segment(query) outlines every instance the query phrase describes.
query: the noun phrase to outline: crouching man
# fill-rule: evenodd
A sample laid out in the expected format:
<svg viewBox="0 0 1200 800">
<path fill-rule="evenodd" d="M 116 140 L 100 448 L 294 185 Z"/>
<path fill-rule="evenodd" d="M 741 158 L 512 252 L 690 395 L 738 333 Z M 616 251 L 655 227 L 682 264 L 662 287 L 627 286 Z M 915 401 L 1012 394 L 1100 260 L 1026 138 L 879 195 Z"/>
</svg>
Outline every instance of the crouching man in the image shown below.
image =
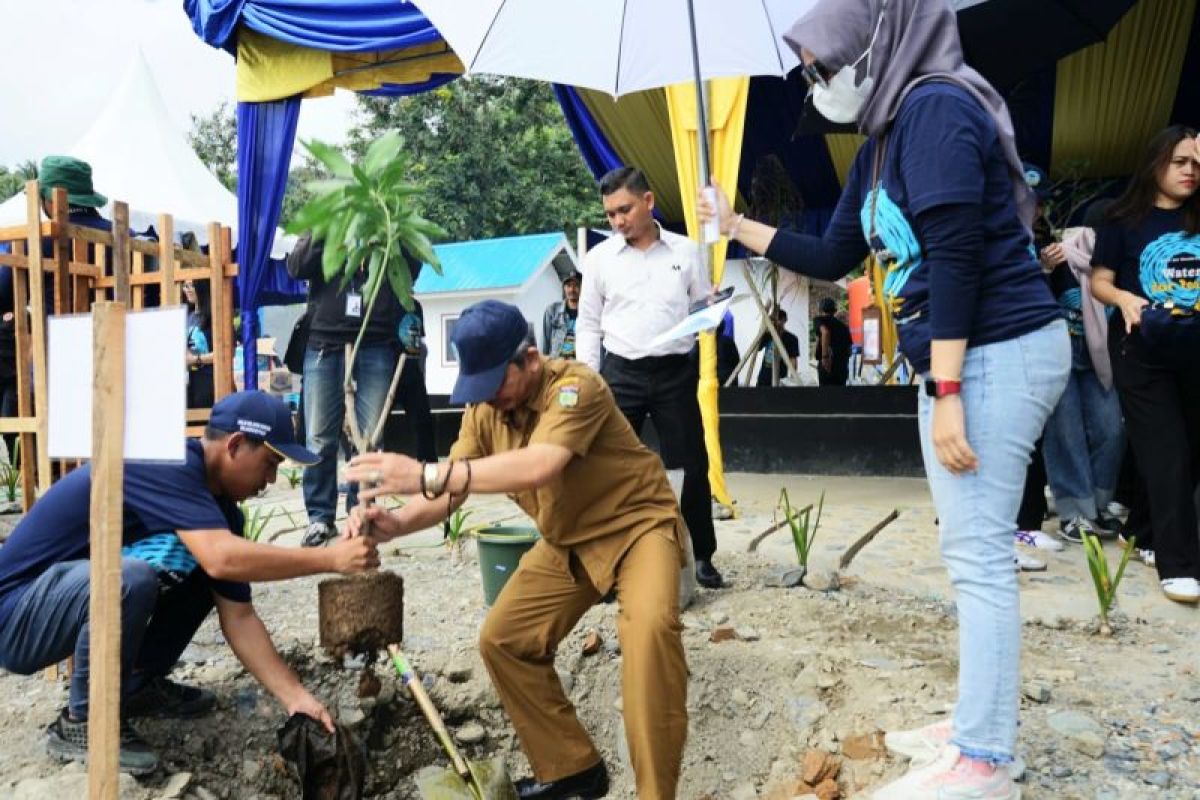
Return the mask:
<svg viewBox="0 0 1200 800">
<path fill-rule="evenodd" d="M 275 480 L 277 467 L 285 457 L 303 464 L 315 463 L 316 456 L 295 443 L 290 415 L 283 402 L 259 391 L 231 394 L 216 404 L 203 439 L 188 441 L 184 464 L 126 464 L 124 475 L 124 517 L 121 602 L 122 722 L 119 769 L 141 776 L 157 768 L 158 755 L 126 722 L 136 716 L 192 717 L 214 708 L 216 698 L 208 691 L 175 683 L 166 677 L 214 604 L 224 636 L 245 668 L 292 714 L 304 712 L 333 729 L 329 712 L 309 693 L 279 655 L 252 604 L 249 582 L 277 580 L 329 572 L 355 573 L 378 565 L 375 543 L 369 538 L 346 539 L 328 550 L 288 549 L 242 539 L 243 518 L 237 503 L 256 494 Z M 74 655 L 68 705 L 48 728 L 47 748 L 51 755 L 64 760 L 86 760 L 89 662 L 89 528 L 90 466 L 81 467 L 60 480 L 35 504 L 0 550 L 0 668 L 28 675 Z"/>
<path fill-rule="evenodd" d="M 518 308 L 486 300 L 465 310 L 453 330 L 460 370 L 451 401 L 468 404 L 449 462 L 424 464 L 398 454 L 366 454 L 353 459 L 347 478 L 379 485 L 361 496 L 421 492 L 397 512 L 356 509 L 346 530 L 349 537 L 365 532 L 383 541 L 427 528 L 463 503 L 469 493 L 507 493 L 535 520 L 543 538 L 525 555 L 486 618 L 480 636 L 481 654 L 535 775 L 517 783 L 519 798 L 600 798 L 608 791 L 608 774 L 600 756 L 565 695 L 553 665 L 557 645 L 591 606 L 614 587 L 619 601 L 618 632 L 623 655 L 623 706 L 628 743 L 639 798 L 674 798 L 687 727 L 686 668 L 677 603 L 683 532 L 678 506 L 659 458 L 640 443 L 603 380 L 583 363 L 542 357 Z"/>
</svg>

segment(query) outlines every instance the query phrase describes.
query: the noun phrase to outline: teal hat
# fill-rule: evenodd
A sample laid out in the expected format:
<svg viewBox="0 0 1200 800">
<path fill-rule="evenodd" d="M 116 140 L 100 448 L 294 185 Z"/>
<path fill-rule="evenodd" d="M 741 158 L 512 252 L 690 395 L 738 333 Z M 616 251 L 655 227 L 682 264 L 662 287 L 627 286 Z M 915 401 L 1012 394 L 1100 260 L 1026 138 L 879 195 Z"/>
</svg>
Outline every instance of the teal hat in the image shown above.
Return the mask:
<svg viewBox="0 0 1200 800">
<path fill-rule="evenodd" d="M 73 205 L 99 208 L 107 204 L 108 200 L 105 196 L 95 191 L 92 182 L 92 169 L 88 163 L 70 156 L 47 156 L 42 160 L 38 175 L 42 198 L 46 200 L 52 199 L 53 189 L 61 186 L 67 190 L 68 202 Z"/>
</svg>

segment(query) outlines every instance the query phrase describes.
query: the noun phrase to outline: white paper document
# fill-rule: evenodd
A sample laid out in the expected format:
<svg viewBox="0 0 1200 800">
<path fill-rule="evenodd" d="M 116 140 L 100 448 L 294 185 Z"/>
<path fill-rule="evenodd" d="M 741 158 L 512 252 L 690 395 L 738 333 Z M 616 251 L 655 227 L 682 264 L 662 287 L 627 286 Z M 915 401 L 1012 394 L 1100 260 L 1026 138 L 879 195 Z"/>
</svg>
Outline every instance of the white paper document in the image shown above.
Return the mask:
<svg viewBox="0 0 1200 800">
<path fill-rule="evenodd" d="M 725 313 L 732 304 L 745 299 L 745 295 L 732 297 L 702 309 L 689 315 L 677 324 L 657 337 L 650 343 L 650 347 L 654 347 L 719 326 Z"/>
<path fill-rule="evenodd" d="M 186 454 L 186 309 L 182 306 L 130 313 L 126 315 L 124 449 L 125 460 L 183 462 Z M 91 458 L 93 399 L 93 322 L 91 314 L 50 317 L 48 321 L 48 403 L 49 409 L 48 454 L 51 458 Z"/>
</svg>

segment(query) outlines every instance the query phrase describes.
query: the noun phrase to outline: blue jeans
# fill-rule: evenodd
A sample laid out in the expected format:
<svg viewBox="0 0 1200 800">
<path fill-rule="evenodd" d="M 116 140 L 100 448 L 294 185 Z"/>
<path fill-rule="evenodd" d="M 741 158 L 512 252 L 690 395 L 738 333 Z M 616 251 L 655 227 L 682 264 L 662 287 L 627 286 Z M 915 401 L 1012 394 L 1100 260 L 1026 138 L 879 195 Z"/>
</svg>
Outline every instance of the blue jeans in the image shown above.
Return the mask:
<svg viewBox="0 0 1200 800">
<path fill-rule="evenodd" d="M 969 348 L 964 358 L 962 395 L 967 439 L 978 458 L 977 472 L 955 476 L 937 460 L 931 439 L 933 399 L 921 394 L 918 412 L 923 458 L 940 526 L 941 552 L 956 592 L 959 629 L 959 697 L 954 716 L 952 742 L 967 756 L 998 764 L 1011 762 L 1015 746 L 1019 700 L 1021 623 L 1014 559 L 1015 522 L 1031 452 L 1063 390 L 1070 364 L 1068 335 L 1063 321 L 1056 322 L 1012 340 Z"/>
<path fill-rule="evenodd" d="M 0 628 L 0 666 L 15 673 L 28 675 L 73 655 L 74 661 L 69 690 L 69 711 L 73 719 L 86 719 L 88 715 L 90 562 L 85 559 L 54 564 L 36 579 L 17 603 L 5 625 Z M 158 580 L 152 567 L 141 559 L 122 559 L 121 654 L 123 695 L 134 688 L 129 676 L 142 647 L 143 637 L 155 609 L 159 588 Z"/>
<path fill-rule="evenodd" d="M 320 462 L 303 470 L 303 489 L 306 508 L 310 523 L 334 523 L 336 515 L 338 443 L 344 420 L 344 347 L 337 346 L 324 349 L 311 348 L 306 349 L 304 367 L 304 406 L 307 448 L 320 456 Z M 356 385 L 355 413 L 360 430 L 366 435 L 377 424 L 398 359 L 397 347 L 389 344 L 362 345 L 356 357 L 353 374 Z M 347 509 L 357 503 L 356 487 L 352 486 L 347 498 Z"/>
<path fill-rule="evenodd" d="M 1058 516 L 1065 521 L 1077 516 L 1095 520 L 1112 498 L 1124 450 L 1123 426 L 1119 400 L 1115 389 L 1105 390 L 1096 375 L 1082 336 L 1071 336 L 1072 366 L 1064 393 L 1047 423 L 1044 441 L 1047 478 L 1055 499 Z"/>
</svg>

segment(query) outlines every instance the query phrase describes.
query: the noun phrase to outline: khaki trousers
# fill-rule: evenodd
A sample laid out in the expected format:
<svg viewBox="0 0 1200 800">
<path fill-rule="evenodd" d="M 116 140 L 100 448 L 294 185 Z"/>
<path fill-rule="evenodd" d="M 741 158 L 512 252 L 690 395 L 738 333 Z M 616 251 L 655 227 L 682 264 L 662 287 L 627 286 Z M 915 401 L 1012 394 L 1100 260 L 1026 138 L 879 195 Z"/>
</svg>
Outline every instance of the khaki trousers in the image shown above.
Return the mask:
<svg viewBox="0 0 1200 800">
<path fill-rule="evenodd" d="M 575 557 L 570 560 L 570 574 L 566 574 L 551 549 L 541 541 L 525 555 L 484 622 L 480 637 L 481 655 L 538 781 L 547 783 L 592 767 L 602 759 L 563 691 L 553 663 L 557 645 L 601 596 Z M 678 609 L 679 551 L 671 529 L 643 535 L 633 544 L 616 567 L 615 582 L 620 608 L 617 625 L 623 660 L 622 690 L 625 728 L 639 799 L 674 799 L 687 729 L 687 674 Z"/>
</svg>

